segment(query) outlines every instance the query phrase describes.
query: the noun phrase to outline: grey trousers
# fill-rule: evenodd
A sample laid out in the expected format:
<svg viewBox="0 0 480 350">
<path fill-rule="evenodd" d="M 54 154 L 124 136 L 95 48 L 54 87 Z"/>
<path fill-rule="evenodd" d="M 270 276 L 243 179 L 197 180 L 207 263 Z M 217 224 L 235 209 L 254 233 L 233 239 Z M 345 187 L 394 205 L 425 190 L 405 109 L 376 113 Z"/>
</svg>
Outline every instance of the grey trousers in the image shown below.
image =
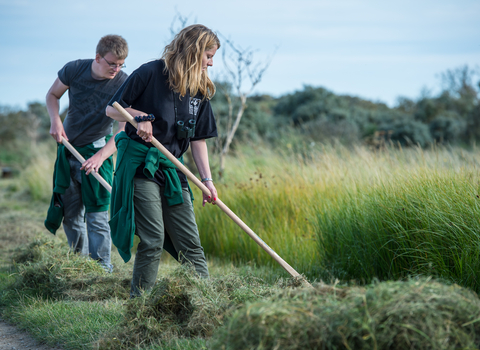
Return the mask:
<svg viewBox="0 0 480 350">
<path fill-rule="evenodd" d="M 182 192 L 184 203 L 173 206 L 168 206 L 164 196 L 164 188 L 151 181 L 144 179 L 134 178 L 134 199 L 136 234 L 140 239 L 135 259 L 131 287 L 131 296 L 138 296 L 142 290 L 148 290 L 152 288 L 156 280 L 161 255 L 165 239 L 169 240 L 178 254 L 179 261 L 184 264 L 192 264 L 200 277 L 208 278 L 209 274 L 195 219 L 195 215 L 188 188 L 184 188 Z"/>
<path fill-rule="evenodd" d="M 108 211 L 89 213 L 85 213 L 85 208 L 82 201 L 81 184 L 81 166 L 80 162 L 73 158 L 69 158 L 71 170 L 71 180 L 70 185 L 62 196 L 64 207 L 64 214 L 63 227 L 67 237 L 68 243 L 72 250 L 84 255 L 88 255 L 93 259 L 98 261 L 108 272 L 112 272 L 113 266 L 111 263 L 111 243 L 110 228 L 108 224 Z"/>
</svg>

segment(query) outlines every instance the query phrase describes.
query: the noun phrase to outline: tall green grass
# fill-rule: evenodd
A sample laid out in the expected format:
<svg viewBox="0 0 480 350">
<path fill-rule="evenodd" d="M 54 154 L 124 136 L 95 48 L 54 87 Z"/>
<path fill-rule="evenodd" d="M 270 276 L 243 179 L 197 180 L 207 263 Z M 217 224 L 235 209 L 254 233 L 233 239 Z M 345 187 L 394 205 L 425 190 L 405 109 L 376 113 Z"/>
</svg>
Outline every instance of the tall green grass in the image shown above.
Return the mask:
<svg viewBox="0 0 480 350">
<path fill-rule="evenodd" d="M 280 155 L 268 150 L 244 150 L 242 154 L 230 159 L 228 164 L 225 178 L 216 184 L 219 196 L 224 203 L 271 248 L 301 273 L 314 270 L 318 260 L 313 221 L 314 200 L 321 191 L 326 189 L 319 186 L 315 174 L 316 168 L 295 156 Z M 197 189 L 194 196 L 199 199 L 195 201 L 197 220 L 204 249 L 208 255 L 239 263 L 248 263 L 278 267 L 277 263 L 264 251 L 232 220 L 218 208 L 209 206 L 201 208 L 201 194 Z"/>
<path fill-rule="evenodd" d="M 459 148 L 435 147 L 429 149 L 392 147 L 379 151 L 373 151 L 361 146 L 348 148 L 336 145 L 294 153 L 287 150 L 244 149 L 229 160 L 227 173 L 223 181 L 216 184 L 220 197 L 241 219 L 294 268 L 311 279 L 333 280 L 337 278 L 369 282 L 374 278 L 387 279 L 419 274 L 435 275 L 478 290 L 479 263 L 477 258 L 480 254 L 479 231 L 479 169 L 480 157 L 476 150 L 468 151 Z M 260 265 L 277 266 L 273 259 L 262 250 L 231 220 L 218 209 L 201 207 L 197 200 L 196 212 L 203 245 L 208 255 L 243 263 L 248 262 Z"/>
<path fill-rule="evenodd" d="M 22 184 L 23 187 L 34 201 L 49 201 L 52 194 L 53 173 L 53 169 L 56 157 L 56 149 L 53 142 L 51 143 L 45 143 L 41 144 L 31 150 L 32 161 L 23 169 L 19 180 Z"/>
<path fill-rule="evenodd" d="M 468 152 L 458 149 L 434 149 L 429 151 L 415 150 L 389 150 L 381 155 L 363 154 L 364 162 L 358 164 L 357 169 L 359 176 L 349 180 L 355 186 L 355 191 L 340 193 L 334 201 L 330 201 L 319 207 L 317 218 L 318 247 L 321 260 L 323 279 L 336 278 L 370 282 L 374 277 L 383 280 L 404 278 L 410 275 L 433 275 L 479 291 L 480 262 L 478 258 L 480 254 L 480 202 L 479 189 L 480 177 L 478 173 L 479 155 L 475 152 Z M 369 173 L 369 180 L 364 175 Z"/>
</svg>

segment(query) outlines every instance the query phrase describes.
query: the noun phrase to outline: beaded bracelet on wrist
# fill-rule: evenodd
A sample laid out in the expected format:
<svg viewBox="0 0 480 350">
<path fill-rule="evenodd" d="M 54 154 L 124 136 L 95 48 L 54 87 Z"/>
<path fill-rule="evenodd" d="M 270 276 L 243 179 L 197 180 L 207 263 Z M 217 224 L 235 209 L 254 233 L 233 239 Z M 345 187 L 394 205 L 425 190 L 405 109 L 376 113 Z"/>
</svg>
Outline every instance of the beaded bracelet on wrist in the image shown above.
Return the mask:
<svg viewBox="0 0 480 350">
<path fill-rule="evenodd" d="M 155 119 L 154 115 L 152 114 L 148 114 L 150 115 L 135 116 L 134 118 L 137 123 L 147 121 L 153 122 Z"/>
</svg>

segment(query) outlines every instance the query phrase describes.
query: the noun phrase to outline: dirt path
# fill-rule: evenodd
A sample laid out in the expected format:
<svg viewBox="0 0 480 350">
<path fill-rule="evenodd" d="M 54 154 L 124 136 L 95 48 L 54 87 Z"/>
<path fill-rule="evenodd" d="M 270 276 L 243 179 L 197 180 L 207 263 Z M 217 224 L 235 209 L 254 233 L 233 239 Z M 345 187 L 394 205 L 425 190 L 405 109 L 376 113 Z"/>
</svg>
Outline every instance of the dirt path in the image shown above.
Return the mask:
<svg viewBox="0 0 480 350">
<path fill-rule="evenodd" d="M 0 317 L 0 350 L 63 350 L 58 347 L 53 347 L 40 343 L 29 335 L 27 332 L 19 330 L 19 329 L 4 321 Z"/>
</svg>

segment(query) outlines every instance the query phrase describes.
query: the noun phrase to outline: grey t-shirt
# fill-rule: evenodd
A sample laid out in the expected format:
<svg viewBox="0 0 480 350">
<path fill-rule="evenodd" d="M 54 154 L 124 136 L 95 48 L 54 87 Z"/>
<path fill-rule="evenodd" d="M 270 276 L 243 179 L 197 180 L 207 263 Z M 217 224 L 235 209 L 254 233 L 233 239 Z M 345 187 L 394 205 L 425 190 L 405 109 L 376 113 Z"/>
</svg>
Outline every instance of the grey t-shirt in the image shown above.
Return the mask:
<svg viewBox="0 0 480 350">
<path fill-rule="evenodd" d="M 77 147 L 82 147 L 100 139 L 103 137 L 112 133 L 113 119 L 106 116 L 105 110 L 110 99 L 127 78 L 127 74 L 121 71 L 112 79 L 97 80 L 92 77 L 91 68 L 94 59 L 82 59 L 67 63 L 57 74 L 61 82 L 69 87 L 69 105 L 67 115 L 63 123 L 65 131 L 71 144 Z"/>
</svg>

